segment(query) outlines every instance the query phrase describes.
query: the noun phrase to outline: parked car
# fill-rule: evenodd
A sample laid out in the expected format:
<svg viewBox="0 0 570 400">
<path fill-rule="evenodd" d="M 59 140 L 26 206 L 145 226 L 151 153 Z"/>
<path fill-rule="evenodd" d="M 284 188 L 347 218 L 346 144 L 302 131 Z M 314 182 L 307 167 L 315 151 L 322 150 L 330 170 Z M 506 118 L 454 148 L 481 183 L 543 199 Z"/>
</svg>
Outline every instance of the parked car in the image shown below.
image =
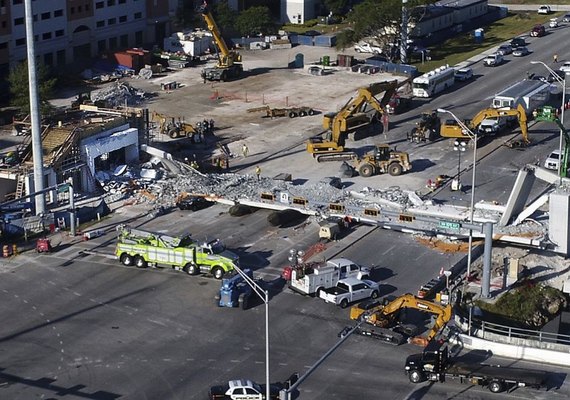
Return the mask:
<svg viewBox="0 0 570 400">
<path fill-rule="evenodd" d="M 520 46 L 522 47 L 518 47 L 513 51 L 512 55 L 516 57 L 521 57 L 530 54 L 530 53 L 527 47 L 525 46 Z"/>
<path fill-rule="evenodd" d="M 544 163 L 544 168 L 552 170 L 558 170 L 558 166 L 560 161 L 560 152 L 557 148 L 557 150 L 552 151 L 546 159 Z"/>
<path fill-rule="evenodd" d="M 456 70 L 455 75 L 455 80 L 460 81 L 465 81 L 469 80 L 473 78 L 473 72 L 472 68 L 467 67 L 465 68 L 460 68 Z"/>
<path fill-rule="evenodd" d="M 559 71 L 565 73 L 570 73 L 570 61 L 565 61 L 563 65 L 560 68 L 559 66 Z"/>
<path fill-rule="evenodd" d="M 516 37 L 511 40 L 510 45 L 514 48 L 522 46 L 526 46 L 527 44 L 524 38 L 522 37 Z"/>
<path fill-rule="evenodd" d="M 209 207 L 215 203 L 210 201 L 205 198 L 201 196 L 189 196 L 177 201 L 176 206 L 181 210 L 190 210 L 195 211 L 203 209 Z"/>
<path fill-rule="evenodd" d="M 208 395 L 208 399 L 213 400 L 243 400 L 247 399 L 256 400 L 265 400 L 266 386 L 258 384 L 248 379 L 241 379 L 239 380 L 229 380 L 226 384 L 213 386 L 209 389 Z M 281 385 L 270 384 L 270 400 L 279 400 L 279 391 L 284 387 Z"/>
<path fill-rule="evenodd" d="M 534 26 L 531 31 L 530 34 L 531 37 L 541 37 L 545 35 L 546 34 L 546 30 L 544 26 L 540 24 L 538 24 Z"/>
<path fill-rule="evenodd" d="M 382 53 L 382 49 L 378 46 L 374 46 L 368 43 L 358 43 L 354 45 L 354 50 L 359 53 L 367 53 L 378 54 Z"/>
<path fill-rule="evenodd" d="M 552 18 L 551 20 L 550 18 L 549 27 L 551 28 L 555 28 L 559 26 L 557 18 Z"/>
<path fill-rule="evenodd" d="M 489 55 L 483 60 L 483 64 L 486 66 L 492 66 L 494 67 L 501 64 L 504 60 L 502 54 L 496 53 L 494 53 Z"/>
<path fill-rule="evenodd" d="M 549 14 L 551 13 L 551 9 L 550 6 L 546 5 L 541 5 L 538 9 L 538 14 Z"/>
<path fill-rule="evenodd" d="M 566 22 L 564 23 L 570 22 L 570 13 L 568 13 L 564 15 L 562 19 L 562 22 Z"/>
<path fill-rule="evenodd" d="M 503 55 L 503 56 L 512 53 L 513 49 L 513 47 L 509 44 L 504 44 L 498 47 L 497 52 Z"/>
</svg>

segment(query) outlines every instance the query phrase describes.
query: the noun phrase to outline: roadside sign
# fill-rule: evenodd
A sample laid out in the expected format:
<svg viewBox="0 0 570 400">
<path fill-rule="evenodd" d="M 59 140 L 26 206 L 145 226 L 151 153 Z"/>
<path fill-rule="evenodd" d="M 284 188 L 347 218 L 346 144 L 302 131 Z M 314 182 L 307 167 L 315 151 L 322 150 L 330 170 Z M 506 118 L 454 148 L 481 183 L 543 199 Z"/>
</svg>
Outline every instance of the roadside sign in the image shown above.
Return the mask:
<svg viewBox="0 0 570 400">
<path fill-rule="evenodd" d="M 440 221 L 439 223 L 439 227 L 442 228 L 449 229 L 458 230 L 461 228 L 461 224 L 459 223 L 447 221 Z"/>
</svg>

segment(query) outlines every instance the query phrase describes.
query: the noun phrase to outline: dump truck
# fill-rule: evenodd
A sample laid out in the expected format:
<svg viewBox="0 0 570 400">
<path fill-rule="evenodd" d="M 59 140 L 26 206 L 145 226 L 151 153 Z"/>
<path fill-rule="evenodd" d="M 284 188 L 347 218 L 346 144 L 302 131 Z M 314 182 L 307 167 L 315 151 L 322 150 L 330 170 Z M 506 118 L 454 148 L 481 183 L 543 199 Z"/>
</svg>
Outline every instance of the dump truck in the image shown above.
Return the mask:
<svg viewBox="0 0 570 400">
<path fill-rule="evenodd" d="M 548 374 L 544 371 L 475 363 L 468 363 L 455 361 L 450 357 L 447 343 L 438 341 L 432 341 L 425 348 L 422 353 L 408 356 L 405 365 L 405 371 L 411 383 L 419 383 L 424 381 L 439 382 L 453 381 L 471 385 L 475 384 L 486 387 L 493 393 L 499 393 L 507 390 L 511 391 L 519 387 L 528 387 L 539 389 L 545 385 Z"/>
<path fill-rule="evenodd" d="M 117 259 L 125 266 L 135 266 L 139 268 L 145 268 L 149 266 L 170 266 L 177 270 L 181 270 L 191 275 L 195 275 L 199 273 L 209 273 L 217 279 L 222 279 L 225 274 L 234 271 L 234 265 L 238 265 L 238 256 L 227 250 L 220 240 L 216 239 L 202 244 L 195 242 L 190 235 L 184 235 L 177 237 L 155 232 L 151 232 L 133 228 L 127 225 L 119 225 L 117 229 L 118 233 L 118 240 L 115 252 Z"/>
</svg>

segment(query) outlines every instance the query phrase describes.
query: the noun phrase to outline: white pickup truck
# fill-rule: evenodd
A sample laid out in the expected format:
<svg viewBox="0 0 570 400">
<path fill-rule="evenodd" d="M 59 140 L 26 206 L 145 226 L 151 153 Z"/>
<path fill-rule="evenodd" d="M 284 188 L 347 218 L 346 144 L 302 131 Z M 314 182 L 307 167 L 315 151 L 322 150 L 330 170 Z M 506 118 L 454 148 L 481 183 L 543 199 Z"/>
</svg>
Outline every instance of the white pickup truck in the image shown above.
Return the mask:
<svg viewBox="0 0 570 400">
<path fill-rule="evenodd" d="M 325 302 L 335 304 L 345 309 L 350 303 L 370 298 L 378 298 L 379 294 L 379 283 L 368 280 L 361 280 L 354 278 L 346 278 L 338 281 L 336 286 L 320 291 L 319 295 Z"/>
<path fill-rule="evenodd" d="M 502 130 L 506 129 L 507 125 L 508 125 L 508 121 L 506 117 L 499 117 L 497 118 L 487 118 L 483 120 L 480 124 L 478 128 L 479 134 L 486 135 L 494 135 L 501 132 Z"/>
<path fill-rule="evenodd" d="M 382 49 L 380 47 L 372 45 L 368 43 L 358 43 L 354 45 L 354 50 L 359 53 L 367 53 L 380 54 L 382 53 Z"/>
</svg>

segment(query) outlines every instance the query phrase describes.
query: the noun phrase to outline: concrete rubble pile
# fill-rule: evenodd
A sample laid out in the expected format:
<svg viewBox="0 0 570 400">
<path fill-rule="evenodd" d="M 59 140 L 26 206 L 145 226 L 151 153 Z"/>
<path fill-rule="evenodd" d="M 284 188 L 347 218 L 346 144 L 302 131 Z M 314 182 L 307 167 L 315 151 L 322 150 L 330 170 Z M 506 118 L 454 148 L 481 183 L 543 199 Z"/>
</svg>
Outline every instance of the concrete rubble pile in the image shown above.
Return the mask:
<svg viewBox="0 0 570 400">
<path fill-rule="evenodd" d="M 104 102 L 107 108 L 130 106 L 135 106 L 141 104 L 145 99 L 146 93 L 131 86 L 127 83 L 121 82 L 117 82 L 97 92 L 92 95 L 92 100 L 95 102 Z"/>
</svg>

